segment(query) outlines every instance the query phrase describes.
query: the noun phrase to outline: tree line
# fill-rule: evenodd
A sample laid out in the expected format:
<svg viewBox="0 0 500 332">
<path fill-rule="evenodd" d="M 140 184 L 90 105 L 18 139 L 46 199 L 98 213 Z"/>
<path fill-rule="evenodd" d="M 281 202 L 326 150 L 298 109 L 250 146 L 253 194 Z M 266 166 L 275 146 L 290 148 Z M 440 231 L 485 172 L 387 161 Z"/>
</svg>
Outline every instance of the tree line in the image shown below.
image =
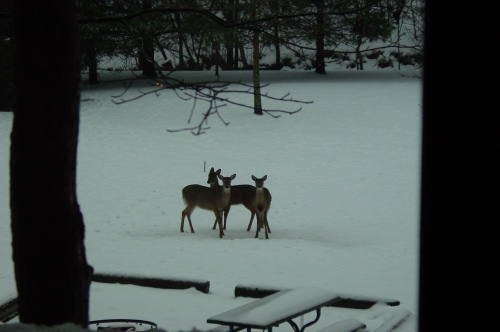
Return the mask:
<svg viewBox="0 0 500 332">
<path fill-rule="evenodd" d="M 89 73 L 89 81 L 96 84 L 99 59 L 110 57 L 121 60 L 122 69 L 141 69 L 145 76 L 156 76 L 159 70 L 199 70 L 217 67 L 227 70 L 251 69 L 256 59 L 248 54 L 258 54 L 260 59 L 265 52 L 274 59 L 260 68 L 280 69 L 286 66 L 313 69 L 318 73 L 325 73 L 325 66 L 330 61 L 342 61 L 352 53 L 353 59 L 351 66 L 362 70 L 365 58 L 382 55 L 380 49 L 391 46 L 398 50 L 393 55 L 403 63 L 422 64 L 422 40 L 423 0 L 288 0 L 284 1 L 242 0 L 199 1 L 195 0 L 99 0 L 91 1 L 78 1 L 79 22 L 81 30 L 83 62 Z M 377 49 L 363 50 L 363 44 L 379 41 Z M 388 61 L 381 60 L 382 66 Z M 290 51 L 282 55 L 284 49 Z M 251 52 L 257 48 L 259 52 Z"/>
<path fill-rule="evenodd" d="M 409 64 L 421 66 L 423 62 L 423 20 L 424 0 L 271 0 L 220 0 L 214 1 L 192 0 L 77 0 L 77 20 L 81 42 L 82 70 L 88 71 L 88 83 L 99 83 L 98 69 L 141 70 L 144 77 L 157 77 L 160 71 L 218 69 L 231 70 L 259 68 L 280 70 L 284 67 L 311 69 L 320 74 L 325 74 L 328 62 L 345 62 L 349 67 L 363 70 L 366 58 L 376 58 L 380 67 L 405 65 Z M 7 3 L 1 3 L 0 8 L 0 68 L 1 104 L 6 104 L 11 97 L 12 81 L 11 21 Z M 101 68 L 100 63 L 107 58 L 114 58 L 114 68 Z M 391 47 L 391 56 L 384 55 L 383 49 Z M 268 55 L 266 63 L 257 63 L 264 55 Z M 370 46 L 374 41 L 378 47 Z"/>
</svg>

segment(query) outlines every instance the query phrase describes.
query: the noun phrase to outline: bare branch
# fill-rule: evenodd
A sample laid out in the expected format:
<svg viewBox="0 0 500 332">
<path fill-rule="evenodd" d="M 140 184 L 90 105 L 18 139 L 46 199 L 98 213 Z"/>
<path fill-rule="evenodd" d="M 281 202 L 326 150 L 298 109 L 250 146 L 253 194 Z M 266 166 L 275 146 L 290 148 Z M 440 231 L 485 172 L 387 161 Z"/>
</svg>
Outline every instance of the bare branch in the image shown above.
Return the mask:
<svg viewBox="0 0 500 332">
<path fill-rule="evenodd" d="M 230 123 L 224 120 L 219 111 L 223 107 L 227 105 L 232 105 L 254 110 L 253 106 L 233 100 L 232 96 L 255 94 L 253 90 L 253 86 L 242 82 L 220 81 L 221 80 L 198 82 L 186 82 L 182 81 L 162 72 L 161 68 L 155 60 L 147 56 L 139 39 L 128 26 L 127 21 L 124 19 L 119 21 L 130 36 L 143 56 L 154 64 L 159 78 L 156 79 L 152 78 L 148 80 L 152 89 L 146 90 L 138 89 L 138 95 L 128 98 L 124 97 L 131 88 L 133 81 L 130 81 L 126 87 L 124 92 L 117 96 L 113 96 L 118 100 L 112 100 L 117 105 L 138 100 L 146 96 L 153 95 L 158 96 L 162 90 L 173 90 L 183 100 L 193 100 L 193 105 L 188 120 L 188 124 L 192 121 L 198 101 L 204 102 L 208 104 L 207 109 L 198 125 L 194 127 L 185 128 L 177 130 L 167 130 L 168 132 L 189 131 L 196 135 L 200 135 L 206 132 L 210 127 L 207 126 L 208 118 L 215 114 L 226 127 Z M 281 97 L 270 96 L 268 92 L 264 94 L 258 93 L 263 97 L 269 100 L 286 102 L 301 103 L 306 104 L 312 101 L 302 101 L 290 98 L 288 93 Z M 293 110 L 269 109 L 263 109 L 262 111 L 274 118 L 278 118 L 283 114 L 293 114 L 299 112 L 301 108 Z M 136 13 L 126 16 L 131 18 L 144 12 L 149 12 L 152 10 L 146 10 L 141 12 Z M 266 88 L 269 84 L 264 84 L 260 88 Z M 230 86 L 235 88 L 229 90 Z"/>
</svg>

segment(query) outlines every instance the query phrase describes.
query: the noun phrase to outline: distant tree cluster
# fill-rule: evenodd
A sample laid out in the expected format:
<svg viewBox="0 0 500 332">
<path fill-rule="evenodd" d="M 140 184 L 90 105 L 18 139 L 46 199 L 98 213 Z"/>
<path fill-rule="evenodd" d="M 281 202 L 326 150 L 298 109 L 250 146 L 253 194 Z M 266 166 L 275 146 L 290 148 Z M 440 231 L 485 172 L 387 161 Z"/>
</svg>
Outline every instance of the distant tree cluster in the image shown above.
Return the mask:
<svg viewBox="0 0 500 332">
<path fill-rule="evenodd" d="M 117 70 L 141 70 L 145 77 L 157 77 L 160 71 L 212 69 L 216 67 L 225 70 L 252 69 L 257 59 L 267 56 L 266 60 L 257 64 L 260 69 L 280 69 L 284 67 L 312 69 L 323 75 L 328 62 L 336 62 L 361 70 L 367 58 L 375 59 L 380 67 L 411 65 L 421 66 L 423 62 L 423 22 L 424 0 L 270 0 L 219 0 L 215 1 L 195 0 L 77 0 L 77 11 L 81 42 L 82 69 L 88 72 L 88 83 L 99 83 L 98 69 Z M 12 96 L 12 63 L 10 17 L 7 4 L 2 2 L 0 10 L 0 106 L 9 104 Z M 104 65 L 103 59 L 114 59 L 112 66 Z M 382 49 L 390 47 L 392 51 L 390 55 Z"/>
<path fill-rule="evenodd" d="M 144 76 L 155 77 L 159 70 L 199 70 L 213 68 L 216 64 L 224 70 L 251 69 L 255 60 L 251 55 L 258 41 L 260 58 L 265 54 L 270 55 L 274 60 L 261 64 L 261 68 L 280 69 L 285 66 L 313 69 L 318 73 L 324 73 L 327 62 L 351 60 L 350 66 L 362 70 L 366 56 L 379 57 L 380 66 L 393 66 L 393 59 L 403 64 L 422 64 L 422 42 L 423 0 L 288 0 L 284 1 L 236 0 L 203 1 L 195 0 L 102 0 L 90 1 L 78 0 L 78 10 L 82 41 L 83 65 L 89 72 L 89 81 L 96 84 L 99 59 L 110 57 L 121 60 L 121 68 L 105 68 L 110 69 L 141 69 Z M 373 49 L 367 50 L 362 47 L 370 42 L 378 42 L 376 49 L 392 47 L 396 50 L 389 59 Z M 290 50 L 283 57 L 283 50 Z M 258 31 L 258 40 L 254 39 Z"/>
</svg>

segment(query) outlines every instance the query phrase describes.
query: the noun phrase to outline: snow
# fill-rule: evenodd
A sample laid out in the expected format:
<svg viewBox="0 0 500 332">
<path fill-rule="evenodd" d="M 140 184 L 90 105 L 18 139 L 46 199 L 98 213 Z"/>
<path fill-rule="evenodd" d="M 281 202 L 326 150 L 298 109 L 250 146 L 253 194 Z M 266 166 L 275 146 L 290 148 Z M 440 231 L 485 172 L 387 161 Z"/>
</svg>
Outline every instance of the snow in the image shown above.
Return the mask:
<svg viewBox="0 0 500 332">
<path fill-rule="evenodd" d="M 272 84 L 264 90 L 278 97 L 289 92 L 293 98 L 315 103 L 303 105 L 264 101 L 264 107 L 295 109 L 302 106 L 302 112 L 274 119 L 267 115 L 255 117 L 251 110 L 228 106 L 220 109 L 221 116 L 231 124 L 227 127 L 215 116 L 209 119 L 210 130 L 199 138 L 188 132 L 168 133 L 165 129 L 178 129 L 197 124 L 204 105 L 199 103 L 193 123 L 187 124 L 192 102 L 180 100 L 172 90 L 121 105 L 114 104 L 111 96 L 123 93 L 123 84 L 113 83 L 83 87 L 78 162 L 78 198 L 85 219 L 87 259 L 98 273 L 128 274 L 159 278 L 200 279 L 210 281 L 210 294 L 204 294 L 195 290 L 162 290 L 129 285 L 91 284 L 90 320 L 124 318 L 148 320 L 169 331 L 206 330 L 215 327 L 205 321 L 209 318 L 255 300 L 248 298 L 234 298 L 235 285 L 259 285 L 270 288 L 288 289 L 309 286 L 322 288 L 336 293 L 397 300 L 410 312 L 410 318 L 399 327 L 399 331 L 416 331 L 418 263 L 418 227 L 421 101 L 421 80 L 402 76 L 391 70 L 336 70 L 322 76 L 303 71 L 262 72 L 263 82 Z M 264 185 L 272 192 L 273 202 L 268 217 L 272 232 L 269 239 L 255 239 L 255 222 L 251 232 L 245 231 L 251 214 L 242 206 L 232 206 L 223 240 L 213 228 L 214 214 L 197 208 L 192 215 L 195 234 L 179 231 L 183 203 L 180 189 L 192 183 L 205 185 L 210 167 L 221 168 L 224 176 L 237 174 L 232 184 L 252 184 L 251 175 L 268 177 Z M 13 114 L 2 112 L 0 118 L 0 299 L 16 292 L 12 260 L 8 187 L 9 137 Z M 344 319 L 359 319 L 371 332 L 381 327 L 395 310 L 383 303 L 366 310 L 325 308 L 315 330 Z M 251 80 L 250 72 L 221 72 L 221 79 Z M 213 78 L 213 72 L 187 72 L 178 74 L 188 79 Z M 252 103 L 251 95 L 233 96 L 240 102 Z M 136 82 L 126 96 L 137 96 L 139 86 Z M 287 323 L 273 330 L 279 332 L 291 329 Z M 102 72 L 101 77 L 110 78 L 111 73 Z M 306 322 L 314 319 L 314 315 L 303 318 Z"/>
</svg>

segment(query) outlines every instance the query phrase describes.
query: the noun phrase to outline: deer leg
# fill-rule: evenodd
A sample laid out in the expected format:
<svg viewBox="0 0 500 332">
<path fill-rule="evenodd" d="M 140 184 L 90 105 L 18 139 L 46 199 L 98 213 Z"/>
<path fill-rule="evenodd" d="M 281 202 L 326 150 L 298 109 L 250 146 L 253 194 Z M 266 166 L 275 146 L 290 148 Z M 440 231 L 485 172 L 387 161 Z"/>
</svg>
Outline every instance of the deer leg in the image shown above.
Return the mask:
<svg viewBox="0 0 500 332">
<path fill-rule="evenodd" d="M 264 217 L 263 226 L 265 233 L 266 240 L 267 239 L 269 239 L 268 234 L 268 226 L 267 217 L 267 213 L 264 213 Z"/>
<path fill-rule="evenodd" d="M 219 237 L 222 238 L 223 238 L 224 235 L 222 221 L 222 214 L 223 212 L 219 210 L 214 210 L 214 213 L 216 217 L 216 221 L 219 226 Z"/>
<path fill-rule="evenodd" d="M 229 207 L 225 210 L 224 211 L 224 226 L 223 224 L 224 228 L 223 227 L 224 231 L 226 229 L 227 217 L 227 216 L 229 212 L 230 208 Z M 217 221 L 217 217 L 214 222 L 213 228 L 211 229 L 215 230 L 216 229 Z"/>
<path fill-rule="evenodd" d="M 186 209 L 182 211 L 181 228 L 181 232 L 185 232 L 183 231 L 184 223 L 184 219 L 187 215 L 187 217 L 191 231 L 191 233 L 195 233 L 194 228 L 193 228 L 190 216 L 192 212 L 192 209 L 190 209 L 186 208 Z"/>
<path fill-rule="evenodd" d="M 228 205 L 224 211 L 223 214 L 224 212 L 224 225 L 223 229 L 226 230 L 227 221 L 227 217 L 229 213 L 230 209 L 230 205 Z"/>
<path fill-rule="evenodd" d="M 268 233 L 271 233 L 271 231 L 270 227 L 268 223 L 267 216 L 267 212 L 266 210 L 265 217 L 265 225 Z"/>
<path fill-rule="evenodd" d="M 181 214 L 181 219 L 180 232 L 184 232 L 183 228 L 184 228 L 185 212 L 185 210 L 183 210 Z"/>
<path fill-rule="evenodd" d="M 195 233 L 194 229 L 192 225 L 191 219 L 190 217 L 191 213 L 189 213 L 188 212 L 187 217 L 191 231 L 191 233 Z"/>
<path fill-rule="evenodd" d="M 250 231 L 253 221 L 255 214 L 255 212 L 253 211 L 251 211 L 251 216 L 250 221 L 248 226 L 247 231 Z"/>
<path fill-rule="evenodd" d="M 257 220 L 256 224 L 257 222 L 256 233 L 255 238 L 258 238 L 259 231 L 260 229 L 259 225 L 260 225 L 262 221 L 261 220 L 261 215 L 258 211 L 257 214 Z"/>
<path fill-rule="evenodd" d="M 194 228 L 193 228 L 190 216 L 190 214 L 187 215 L 187 217 L 189 222 L 190 230 L 191 228 L 191 233 L 195 233 Z"/>
</svg>

